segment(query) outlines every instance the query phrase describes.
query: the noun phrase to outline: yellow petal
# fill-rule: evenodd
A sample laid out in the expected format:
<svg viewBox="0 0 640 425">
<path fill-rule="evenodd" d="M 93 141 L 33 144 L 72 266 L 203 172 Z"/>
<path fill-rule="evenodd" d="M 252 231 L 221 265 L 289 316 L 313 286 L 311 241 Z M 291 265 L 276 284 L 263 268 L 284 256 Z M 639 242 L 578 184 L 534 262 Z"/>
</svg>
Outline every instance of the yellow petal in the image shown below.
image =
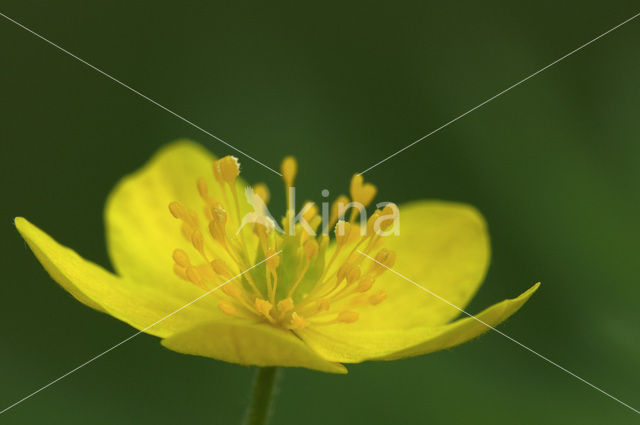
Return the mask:
<svg viewBox="0 0 640 425">
<path fill-rule="evenodd" d="M 18 230 L 38 259 L 53 279 L 80 301 L 97 310 L 105 312 L 123 321 L 140 330 L 144 329 L 177 310 L 189 301 L 198 297 L 203 292 L 192 286 L 189 297 L 182 299 L 151 286 L 137 283 L 114 275 L 97 265 L 82 258 L 74 251 L 59 244 L 48 235 L 25 219 L 20 217 L 14 220 Z M 162 337 L 166 337 L 180 330 L 193 326 L 196 322 L 214 319 L 221 316 L 214 300 L 206 297 L 151 327 L 145 332 Z"/>
<path fill-rule="evenodd" d="M 432 326 L 425 325 L 393 330 L 372 328 L 368 329 L 357 329 L 349 325 L 340 324 L 323 327 L 309 327 L 297 332 L 307 344 L 326 359 L 337 362 L 355 363 L 367 360 L 392 360 L 425 354 L 444 349 L 450 348 L 468 341 L 486 332 L 505 320 L 517 311 L 539 287 L 539 282 L 516 298 L 502 301 L 492 306 L 473 317 L 467 317 L 446 325 Z M 423 292 L 426 298 L 432 295 Z"/>
<path fill-rule="evenodd" d="M 225 323 L 217 321 L 197 325 L 191 329 L 163 340 L 162 344 L 169 349 L 182 353 L 208 357 L 228 362 L 245 365 L 268 366 L 302 367 L 332 373 L 347 373 L 346 368 L 341 364 L 329 362 L 318 355 L 290 332 L 262 323 L 253 323 L 234 321 Z"/>
<path fill-rule="evenodd" d="M 460 308 L 465 308 L 484 278 L 489 262 L 490 253 L 489 238 L 485 221 L 476 209 L 464 204 L 441 201 L 418 201 L 401 205 L 399 214 L 400 236 L 386 236 L 384 247 L 396 252 L 397 256 L 393 268 L 428 289 Z M 376 281 L 371 293 L 383 289 L 388 297 L 378 305 L 362 312 L 358 321 L 352 324 L 352 328 L 365 330 L 370 328 L 394 330 L 420 325 L 443 325 L 459 315 L 459 311 L 434 297 L 426 297 L 422 290 L 387 270 Z M 334 243 L 328 251 L 329 255 L 335 248 Z M 365 259 L 364 264 L 372 263 L 370 259 Z"/>
<path fill-rule="evenodd" d="M 203 212 L 204 204 L 198 193 L 197 182 L 201 176 L 208 182 L 209 193 L 218 199 L 224 198 L 213 176 L 212 167 L 215 157 L 203 147 L 193 142 L 182 140 L 170 144 L 159 150 L 142 169 L 122 179 L 110 194 L 105 209 L 108 250 L 117 273 L 135 281 L 152 282 L 158 287 L 173 293 L 180 293 L 186 290 L 184 281 L 175 276 L 172 270 L 172 253 L 177 248 L 185 250 L 193 260 L 200 260 L 199 255 L 182 234 L 180 221 L 171 216 L 168 208 L 169 202 L 178 201 L 196 212 L 205 233 L 207 228 Z M 245 183 L 238 179 L 237 188 L 241 205 L 246 208 L 244 192 Z M 226 254 L 221 251 L 216 255 L 226 259 Z M 217 248 L 217 244 L 211 244 L 213 249 Z"/>
<path fill-rule="evenodd" d="M 484 278 L 489 264 L 490 252 L 489 238 L 485 221 L 479 212 L 469 205 L 442 201 L 419 201 L 400 206 L 400 236 L 387 236 L 384 247 L 397 253 L 394 269 L 457 306 L 464 309 L 476 292 Z M 374 289 L 384 289 L 388 295 L 387 299 L 362 319 L 370 316 L 376 326 L 385 326 L 382 322 L 386 322 L 390 327 L 418 324 L 444 324 L 459 315 L 459 311 L 433 297 L 425 297 L 421 290 L 408 282 L 399 279 L 387 270 L 376 282 Z"/>
</svg>

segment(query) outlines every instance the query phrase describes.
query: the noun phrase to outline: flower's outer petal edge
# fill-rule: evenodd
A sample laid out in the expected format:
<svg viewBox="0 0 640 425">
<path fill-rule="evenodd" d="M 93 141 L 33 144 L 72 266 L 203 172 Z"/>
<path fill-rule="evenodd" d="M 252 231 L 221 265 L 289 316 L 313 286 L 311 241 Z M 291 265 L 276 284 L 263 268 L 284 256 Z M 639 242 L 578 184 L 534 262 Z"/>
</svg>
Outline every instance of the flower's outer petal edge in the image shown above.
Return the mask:
<svg viewBox="0 0 640 425">
<path fill-rule="evenodd" d="M 220 321 L 212 321 L 196 325 L 192 328 L 162 340 L 162 344 L 167 348 L 180 353 L 202 356 L 242 365 L 266 367 L 270 366 L 301 367 L 331 373 L 347 374 L 347 369 L 341 364 L 325 360 L 311 349 L 302 341 L 289 331 L 283 330 L 264 323 L 250 323 L 235 321 L 224 322 Z"/>
<path fill-rule="evenodd" d="M 492 328 L 494 328 L 514 314 L 524 305 L 539 287 L 539 281 L 526 291 L 516 298 L 504 300 L 484 310 L 480 313 L 471 317 L 462 318 L 442 327 L 427 340 L 415 346 L 389 354 L 377 359 L 378 360 L 393 360 L 421 355 L 445 349 L 451 348 L 471 340 L 487 332 Z"/>
<path fill-rule="evenodd" d="M 367 360 L 393 360 L 425 354 L 453 347 L 468 341 L 486 332 L 492 327 L 496 326 L 518 311 L 538 288 L 541 284 L 537 283 L 518 297 L 502 301 L 484 310 L 473 317 L 467 317 L 445 325 L 433 326 L 426 325 L 394 330 L 380 330 L 373 328 L 366 330 L 353 328 L 348 325 L 334 325 L 323 327 L 309 327 L 296 332 L 312 349 L 327 359 L 335 362 L 358 363 Z M 424 293 L 425 297 L 432 295 Z M 334 330 L 328 331 L 329 326 Z M 412 284 L 406 281 L 407 286 Z"/>
<path fill-rule="evenodd" d="M 50 276 L 79 301 L 92 308 L 109 314 L 140 330 L 144 329 L 160 320 L 162 320 L 144 332 L 161 337 L 166 337 L 202 321 L 214 320 L 218 317 L 217 309 L 211 300 L 203 299 L 171 315 L 185 304 L 182 299 L 149 286 L 138 284 L 115 275 L 95 264 L 80 257 L 75 251 L 58 243 L 47 234 L 24 218 L 18 216 L 14 222 L 19 232 Z M 196 291 L 194 286 L 193 299 L 202 291 Z"/>
</svg>

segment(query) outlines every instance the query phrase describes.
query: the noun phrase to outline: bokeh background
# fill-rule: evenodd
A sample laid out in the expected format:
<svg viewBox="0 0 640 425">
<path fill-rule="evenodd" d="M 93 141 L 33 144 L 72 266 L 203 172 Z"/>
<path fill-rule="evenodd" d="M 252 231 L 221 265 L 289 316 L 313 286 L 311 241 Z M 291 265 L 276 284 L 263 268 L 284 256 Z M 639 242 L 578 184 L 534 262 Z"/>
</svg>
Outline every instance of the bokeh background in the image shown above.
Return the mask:
<svg viewBox="0 0 640 425">
<path fill-rule="evenodd" d="M 299 197 L 319 200 L 323 187 L 335 194 L 345 191 L 351 176 L 638 12 L 638 2 L 483 1 L 362 3 L 332 2 L 108 2 L 4 0 L 1 11 L 273 167 L 288 153 L 300 159 Z M 401 202 L 425 197 L 469 202 L 485 213 L 492 234 L 493 259 L 486 282 L 468 310 L 472 312 L 521 292 L 540 279 L 544 284 L 532 300 L 500 329 L 633 406 L 640 407 L 639 213 L 640 151 L 640 20 L 630 23 L 367 174 L 379 187 L 379 199 Z M 194 138 L 220 156 L 233 151 L 0 17 L 1 281 L 0 410 L 132 334 L 133 328 L 82 306 L 50 280 L 14 229 L 12 218 L 22 214 L 83 255 L 109 268 L 102 218 L 104 198 L 120 177 L 138 168 L 160 145 L 180 137 Z M 274 418 L 274 424 L 487 424 L 638 424 L 638 415 L 493 332 L 455 349 L 409 360 L 353 365 L 345 377 L 294 369 L 285 371 Z M 237 424 L 246 404 L 253 369 L 169 352 L 152 336 L 141 335 L 0 417 L 6 424 Z M 248 160 L 242 160 L 245 179 L 281 187 L 276 176 Z M 283 195 L 274 189 L 276 204 Z"/>
</svg>

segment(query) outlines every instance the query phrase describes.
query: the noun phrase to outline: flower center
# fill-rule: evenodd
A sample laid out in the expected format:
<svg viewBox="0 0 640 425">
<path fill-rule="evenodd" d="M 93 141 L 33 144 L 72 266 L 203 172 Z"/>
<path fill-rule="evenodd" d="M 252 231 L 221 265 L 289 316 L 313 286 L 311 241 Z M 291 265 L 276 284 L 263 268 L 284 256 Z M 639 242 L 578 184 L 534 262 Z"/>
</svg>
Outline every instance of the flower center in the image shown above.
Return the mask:
<svg viewBox="0 0 640 425">
<path fill-rule="evenodd" d="M 282 221 L 284 231 L 279 231 L 265 209 L 270 194 L 264 183 L 245 190 L 246 201 L 240 194 L 244 189 L 238 181 L 240 167 L 236 158 L 228 156 L 213 162 L 214 185 L 210 185 L 205 178 L 198 179 L 196 186 L 203 203 L 202 212 L 197 212 L 176 201 L 169 204 L 170 213 L 182 222 L 182 232 L 190 246 L 173 251 L 174 271 L 180 278 L 208 291 L 220 286 L 220 291 L 212 291 L 211 296 L 217 297 L 220 310 L 230 316 L 269 323 L 286 329 L 297 330 L 307 326 L 355 322 L 364 308 L 377 305 L 386 298 L 385 290 L 375 290 L 375 281 L 395 260 L 395 253 L 382 247 L 387 231 L 397 222 L 398 211 L 394 203 L 374 212 L 368 220 L 363 212 L 376 195 L 376 187 L 369 183 L 364 183 L 361 175 L 353 175 L 350 187 L 350 198 L 340 195 L 331 206 L 329 217 L 319 217 L 317 206 L 311 202 L 305 203 L 300 213 L 296 216 L 291 194 L 297 171 L 297 162 L 291 157 L 284 158 L 281 167 L 287 198 L 287 212 Z M 328 229 L 333 229 L 335 243 L 331 244 Z M 352 208 L 349 219 L 344 219 L 348 208 Z"/>
</svg>

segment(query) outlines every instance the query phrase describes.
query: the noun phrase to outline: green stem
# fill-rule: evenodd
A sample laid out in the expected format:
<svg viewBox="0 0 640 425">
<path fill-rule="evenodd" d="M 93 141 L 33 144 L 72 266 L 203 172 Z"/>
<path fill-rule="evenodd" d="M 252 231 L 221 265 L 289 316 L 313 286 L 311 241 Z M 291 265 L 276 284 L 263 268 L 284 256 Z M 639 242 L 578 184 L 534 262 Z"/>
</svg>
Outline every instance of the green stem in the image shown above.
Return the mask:
<svg viewBox="0 0 640 425">
<path fill-rule="evenodd" d="M 273 400 L 276 390 L 276 386 L 280 373 L 280 368 L 276 367 L 259 367 L 254 378 L 252 398 L 243 423 L 245 425 L 266 425 L 269 420 L 273 404 Z"/>
</svg>

